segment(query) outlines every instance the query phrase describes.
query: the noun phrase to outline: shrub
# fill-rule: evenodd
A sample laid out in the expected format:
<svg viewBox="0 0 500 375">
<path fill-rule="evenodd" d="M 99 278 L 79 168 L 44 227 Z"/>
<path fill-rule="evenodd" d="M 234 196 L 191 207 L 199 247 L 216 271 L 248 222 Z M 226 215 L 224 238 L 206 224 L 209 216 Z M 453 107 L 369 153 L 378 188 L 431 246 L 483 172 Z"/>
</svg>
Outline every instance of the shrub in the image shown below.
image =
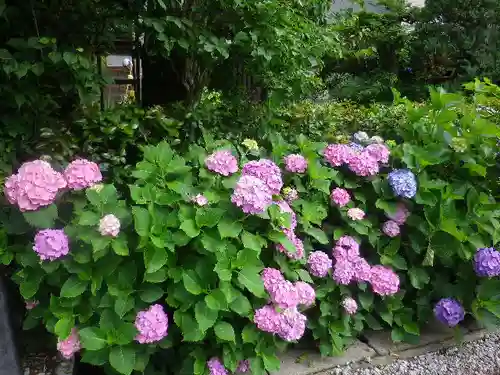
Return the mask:
<svg viewBox="0 0 500 375">
<path fill-rule="evenodd" d="M 163 373 L 214 374 L 216 369 L 225 373 L 249 365 L 254 375 L 279 368 L 277 353 L 303 337 L 313 337 L 324 355 L 338 354 L 362 330 L 391 327 L 393 340 L 418 341 L 420 326 L 429 321 L 434 313 L 439 321 L 454 326 L 468 313 L 487 324 L 497 324 L 500 263 L 495 247 L 500 240 L 499 209 L 487 177 L 495 165 L 497 126 L 479 115 L 461 95 L 432 90 L 430 102 L 421 106 L 397 97 L 406 110 L 408 124 L 400 130 L 401 144 L 325 144 L 300 136 L 291 144 L 278 135 L 270 135 L 270 149 L 247 143 L 247 149 L 205 135 L 203 144 L 192 144 L 186 153 L 174 152 L 167 142 L 143 148 L 144 156 L 132 172 L 131 200 L 122 199 L 113 184 L 100 185 L 94 163 L 75 162 L 61 174 L 42 161 L 24 165 L 7 183 L 5 193 L 9 202 L 24 209 L 4 208 L 9 214 L 2 229 L 10 233 L 0 259 L 14 268 L 13 277 L 30 307 L 25 324 L 26 329 L 41 322 L 59 338 L 58 348 L 66 357 L 82 349 L 82 360 L 125 374 L 154 368 Z"/>
</svg>

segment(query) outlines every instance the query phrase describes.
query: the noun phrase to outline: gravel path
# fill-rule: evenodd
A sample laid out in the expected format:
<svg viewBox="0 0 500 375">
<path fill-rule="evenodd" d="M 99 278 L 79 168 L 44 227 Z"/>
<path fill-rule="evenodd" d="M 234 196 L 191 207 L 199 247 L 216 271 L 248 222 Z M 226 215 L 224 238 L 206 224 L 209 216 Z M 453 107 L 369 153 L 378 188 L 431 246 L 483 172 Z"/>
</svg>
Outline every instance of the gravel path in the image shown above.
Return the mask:
<svg viewBox="0 0 500 375">
<path fill-rule="evenodd" d="M 323 375 L 448 375 L 500 375 L 500 333 L 492 333 L 479 340 L 462 344 L 462 345 L 412 358 L 398 360 L 388 365 L 383 365 L 366 368 L 361 368 L 355 365 L 342 366 L 320 374 Z"/>
</svg>

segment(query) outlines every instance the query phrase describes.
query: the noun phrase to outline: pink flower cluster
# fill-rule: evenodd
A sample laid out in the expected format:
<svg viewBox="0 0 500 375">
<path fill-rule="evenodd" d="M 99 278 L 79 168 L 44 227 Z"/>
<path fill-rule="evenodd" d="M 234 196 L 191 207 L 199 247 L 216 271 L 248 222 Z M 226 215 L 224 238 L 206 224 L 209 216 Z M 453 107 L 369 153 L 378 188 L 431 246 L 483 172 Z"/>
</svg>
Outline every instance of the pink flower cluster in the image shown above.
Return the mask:
<svg viewBox="0 0 500 375">
<path fill-rule="evenodd" d="M 59 229 L 46 229 L 38 231 L 35 236 L 33 250 L 37 253 L 41 260 L 47 260 L 52 261 L 68 254 L 69 252 L 69 240 L 63 230 Z"/>
<path fill-rule="evenodd" d="M 192 198 L 191 201 L 195 203 L 199 206 L 204 206 L 208 204 L 208 200 L 205 196 L 201 194 L 198 194 Z"/>
<path fill-rule="evenodd" d="M 266 159 L 261 159 L 257 161 L 250 161 L 244 165 L 242 171 L 242 175 L 252 176 L 257 178 L 263 181 L 268 187 L 272 195 L 279 195 L 283 184 L 280 168 L 276 164 L 270 160 Z"/>
<path fill-rule="evenodd" d="M 360 250 L 359 245 L 354 238 L 347 236 L 343 236 L 337 241 L 336 246 L 333 251 L 333 255 L 336 261 L 333 271 L 332 277 L 338 284 L 347 285 L 352 282 L 367 282 L 371 284 L 374 293 L 381 295 L 391 295 L 397 293 L 399 289 L 399 277 L 390 268 L 379 265 L 372 267 L 360 254 Z"/>
<path fill-rule="evenodd" d="M 323 153 L 327 162 L 334 167 L 338 167 L 346 164 L 350 170 L 359 176 L 373 176 L 379 172 L 380 164 L 384 164 L 388 163 L 390 152 L 388 148 L 382 144 L 371 144 L 365 148 L 359 147 L 354 147 L 344 144 L 330 144 L 325 149 Z"/>
<path fill-rule="evenodd" d="M 285 169 L 290 172 L 295 173 L 304 173 L 307 169 L 308 165 L 308 161 L 302 155 L 296 154 L 290 154 L 284 158 L 285 165 Z"/>
<path fill-rule="evenodd" d="M 307 262 L 308 267 L 310 272 L 313 276 L 320 277 L 325 277 L 330 269 L 332 269 L 333 263 L 327 254 L 321 251 L 315 251 L 310 253 Z"/>
<path fill-rule="evenodd" d="M 101 235 L 106 236 L 117 237 L 120 231 L 120 227 L 121 227 L 120 221 L 115 215 L 111 214 L 106 215 L 100 219 L 99 226 L 99 231 Z"/>
<path fill-rule="evenodd" d="M 356 313 L 358 308 L 357 302 L 351 297 L 346 297 L 342 300 L 341 304 L 347 314 L 352 315 Z"/>
<path fill-rule="evenodd" d="M 361 209 L 357 208 L 350 208 L 347 212 L 347 216 L 352 220 L 356 221 L 361 220 L 363 220 L 365 216 L 365 212 Z"/>
<path fill-rule="evenodd" d="M 158 304 L 150 306 L 148 310 L 140 311 L 137 315 L 135 321 L 135 326 L 139 332 L 135 339 L 137 341 L 142 344 L 148 343 L 147 344 L 159 341 L 168 335 L 168 316 L 164 311 L 162 306 Z"/>
<path fill-rule="evenodd" d="M 279 270 L 271 268 L 265 268 L 262 273 L 261 276 L 265 289 L 269 293 L 271 304 L 266 305 L 256 311 L 254 315 L 254 321 L 258 329 L 269 333 L 276 334 L 286 341 L 295 341 L 301 338 L 305 332 L 306 322 L 306 317 L 296 308 L 300 305 L 309 306 L 313 304 L 316 297 L 314 289 L 308 284 L 304 282 L 298 281 L 294 283 L 287 281 Z"/>
<path fill-rule="evenodd" d="M 238 166 L 237 159 L 232 155 L 230 151 L 226 150 L 221 150 L 213 153 L 205 159 L 205 165 L 209 170 L 224 176 L 228 176 L 238 171 Z"/>
<path fill-rule="evenodd" d="M 405 224 L 406 220 L 411 215 L 405 204 L 400 202 L 397 206 L 395 212 L 387 215 L 390 220 L 386 221 L 382 226 L 382 230 L 384 234 L 390 237 L 395 237 L 399 235 L 401 230 L 400 227 Z"/>
<path fill-rule="evenodd" d="M 65 359 L 71 359 L 75 353 L 77 353 L 81 348 L 80 340 L 78 332 L 74 327 L 67 339 L 62 340 L 58 340 L 57 347 L 58 350 Z"/>
<path fill-rule="evenodd" d="M 207 361 L 207 366 L 209 370 L 210 375 L 230 375 L 229 371 L 225 368 L 221 360 L 216 357 L 214 357 Z M 237 374 L 242 374 L 247 373 L 250 369 L 250 365 L 248 360 L 239 361 L 236 371 Z"/>
<path fill-rule="evenodd" d="M 272 203 L 272 195 L 266 183 L 260 179 L 256 177 L 248 175 L 242 175 L 239 179 L 231 197 L 231 202 L 242 209 L 243 212 L 249 214 L 262 214 Z"/>
<path fill-rule="evenodd" d="M 343 207 L 349 203 L 351 199 L 350 194 L 344 189 L 340 188 L 336 188 L 334 189 L 333 189 L 330 196 L 332 202 L 340 207 Z"/>
<path fill-rule="evenodd" d="M 280 252 L 285 254 L 288 258 L 296 260 L 304 258 L 304 245 L 301 239 L 297 237 L 297 236 L 293 230 L 283 229 L 284 233 L 288 239 L 292 244 L 295 250 L 294 252 L 288 250 L 281 244 L 276 244 L 276 249 Z"/>
<path fill-rule="evenodd" d="M 34 211 L 53 203 L 60 191 L 66 188 L 77 190 L 89 187 L 102 180 L 102 176 L 98 166 L 94 163 L 84 159 L 78 159 L 69 164 L 63 174 L 54 170 L 48 162 L 41 160 L 36 160 L 24 163 L 19 169 L 17 173 L 7 178 L 4 188 L 4 192 L 7 199 L 11 204 L 16 204 L 21 211 Z"/>
</svg>

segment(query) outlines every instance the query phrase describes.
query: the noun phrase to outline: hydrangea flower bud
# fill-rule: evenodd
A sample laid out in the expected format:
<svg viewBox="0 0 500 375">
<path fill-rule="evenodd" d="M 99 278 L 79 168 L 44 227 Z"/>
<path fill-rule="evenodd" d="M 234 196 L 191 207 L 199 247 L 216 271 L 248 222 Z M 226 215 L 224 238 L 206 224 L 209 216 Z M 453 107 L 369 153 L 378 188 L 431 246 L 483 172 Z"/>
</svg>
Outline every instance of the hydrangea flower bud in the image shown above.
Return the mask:
<svg viewBox="0 0 500 375">
<path fill-rule="evenodd" d="M 211 375 L 229 375 L 228 371 L 224 366 L 219 358 L 213 357 L 207 362 L 207 366 Z"/>
<path fill-rule="evenodd" d="M 69 336 L 64 340 L 58 340 L 57 347 L 58 350 L 65 359 L 71 359 L 74 355 L 76 353 L 81 350 L 81 346 L 78 331 L 73 327 Z"/>
<path fill-rule="evenodd" d="M 121 227 L 120 220 L 114 215 L 112 214 L 108 214 L 106 215 L 100 219 L 99 227 L 99 231 L 101 235 L 106 236 L 117 237 L 120 231 L 120 225 Z"/>
<path fill-rule="evenodd" d="M 364 219 L 365 215 L 365 213 L 362 209 L 356 208 L 351 208 L 347 211 L 347 215 L 351 220 L 355 220 L 355 221 Z"/>
<path fill-rule="evenodd" d="M 283 194 L 286 202 L 290 204 L 299 198 L 299 195 L 296 189 L 288 187 L 287 187 L 283 189 Z"/>
<path fill-rule="evenodd" d="M 352 298 L 350 297 L 345 297 L 342 301 L 341 305 L 343 307 L 347 314 L 352 315 L 356 313 L 358 308 L 357 302 Z"/>
<path fill-rule="evenodd" d="M 204 206 L 208 204 L 208 200 L 205 196 L 201 194 L 197 194 L 196 196 L 192 198 L 192 201 L 195 203 L 199 206 Z"/>
<path fill-rule="evenodd" d="M 392 220 L 388 220 L 390 221 L 385 222 L 382 227 L 382 231 L 385 232 L 383 233 L 390 237 L 395 237 L 399 235 L 400 233 L 400 228 L 398 224 L 394 221 Z"/>
</svg>

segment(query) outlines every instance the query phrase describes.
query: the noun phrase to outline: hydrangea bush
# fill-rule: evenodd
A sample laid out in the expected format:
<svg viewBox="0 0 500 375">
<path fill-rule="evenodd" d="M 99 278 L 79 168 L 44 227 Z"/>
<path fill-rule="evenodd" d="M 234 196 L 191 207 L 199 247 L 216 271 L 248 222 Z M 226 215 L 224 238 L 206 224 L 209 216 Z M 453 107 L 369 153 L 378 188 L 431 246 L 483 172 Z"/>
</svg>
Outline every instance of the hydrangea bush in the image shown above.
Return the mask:
<svg viewBox="0 0 500 375">
<path fill-rule="evenodd" d="M 185 155 L 175 152 L 166 142 L 143 148 L 144 158 L 135 167 L 129 198 L 120 196 L 113 185 L 104 183 L 98 165 L 80 158 L 60 172 L 42 160 L 26 162 L 5 184 L 7 242 L 0 255 L 1 263 L 13 265 L 15 279 L 27 304 L 26 329 L 42 323 L 58 337 L 57 348 L 66 359 L 79 354 L 82 360 L 125 375 L 137 372 L 213 375 L 240 373 L 262 374 L 279 369 L 278 353 L 299 340 L 313 338 L 324 356 L 339 354 L 362 330 L 391 328 L 394 341 L 417 341 L 421 325 L 433 320 L 452 327 L 459 325 L 468 313 L 487 325 L 497 324 L 500 313 L 497 302 L 500 295 L 500 257 L 496 247 L 500 240 L 500 208 L 488 183 L 488 171 L 495 166 L 497 127 L 476 113 L 459 111 L 463 97 L 434 91 L 427 106 L 416 106 L 397 97 L 397 104 L 406 106 L 409 124 L 401 132 L 402 143 L 385 142 L 376 135 L 357 134 L 349 144 L 318 143 L 299 136 L 295 145 L 276 135 L 270 139 L 270 147 L 232 145 L 205 137 L 203 145 L 193 144 Z M 456 150 L 457 137 L 465 147 Z"/>
</svg>

